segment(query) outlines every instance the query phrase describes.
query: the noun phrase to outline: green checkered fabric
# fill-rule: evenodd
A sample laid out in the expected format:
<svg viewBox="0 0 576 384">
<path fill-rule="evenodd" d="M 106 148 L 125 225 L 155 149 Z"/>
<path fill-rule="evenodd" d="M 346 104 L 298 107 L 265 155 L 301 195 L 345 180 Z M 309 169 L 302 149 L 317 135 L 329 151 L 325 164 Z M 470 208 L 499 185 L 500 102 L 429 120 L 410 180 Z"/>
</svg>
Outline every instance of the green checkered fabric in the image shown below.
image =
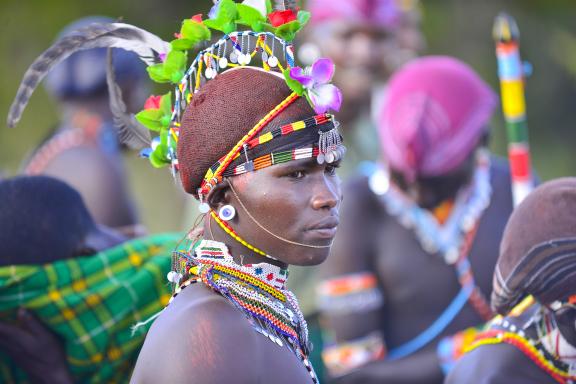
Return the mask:
<svg viewBox="0 0 576 384">
<path fill-rule="evenodd" d="M 138 328 L 133 336 L 131 327 L 138 322 L 144 321 L 160 311 L 168 302 L 172 292 L 165 276 L 171 268 L 171 252 L 181 238 L 182 234 L 164 234 L 134 240 L 96 255 L 65 260 L 41 266 L 10 266 L 0 268 L 0 317 L 5 321 L 14 316 L 19 307 L 24 307 L 34 312 L 44 323 L 64 340 L 70 369 L 77 383 L 123 383 L 128 382 L 148 327 Z M 0 355 L 0 383 L 27 383 L 23 373 L 10 366 L 5 357 Z"/>
</svg>

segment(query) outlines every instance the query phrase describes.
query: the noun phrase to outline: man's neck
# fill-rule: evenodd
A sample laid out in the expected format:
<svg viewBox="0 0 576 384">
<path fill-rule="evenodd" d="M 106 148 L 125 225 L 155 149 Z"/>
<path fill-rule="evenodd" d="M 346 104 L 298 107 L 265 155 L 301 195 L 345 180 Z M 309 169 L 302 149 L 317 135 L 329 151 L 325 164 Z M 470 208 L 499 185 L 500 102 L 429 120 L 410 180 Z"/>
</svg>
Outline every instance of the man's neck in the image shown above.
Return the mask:
<svg viewBox="0 0 576 384">
<path fill-rule="evenodd" d="M 236 263 L 240 265 L 266 263 L 277 266 L 281 268 L 286 269 L 289 265 L 278 260 L 263 256 L 259 254 L 240 243 L 229 235 L 207 214 L 204 225 L 204 238 L 224 243 L 227 246 L 230 253 Z M 270 255 L 273 257 L 276 255 Z"/>
</svg>

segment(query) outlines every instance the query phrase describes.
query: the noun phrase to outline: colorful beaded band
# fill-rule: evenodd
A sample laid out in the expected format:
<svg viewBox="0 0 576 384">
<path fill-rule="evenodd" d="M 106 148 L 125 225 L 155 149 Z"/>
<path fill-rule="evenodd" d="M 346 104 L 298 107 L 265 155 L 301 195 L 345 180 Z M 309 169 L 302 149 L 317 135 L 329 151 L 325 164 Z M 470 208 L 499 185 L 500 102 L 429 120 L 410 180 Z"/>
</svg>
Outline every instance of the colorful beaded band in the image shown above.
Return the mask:
<svg viewBox="0 0 576 384">
<path fill-rule="evenodd" d="M 343 343 L 327 347 L 322 352 L 322 358 L 324 363 L 333 377 L 341 376 L 348 373 L 357 368 L 370 362 L 384 358 L 386 353 L 386 349 L 380 332 L 375 332 L 364 337 Z"/>
<path fill-rule="evenodd" d="M 260 303 L 255 300 L 246 298 L 232 292 L 232 290 L 228 290 L 227 294 L 233 299 L 236 304 L 256 318 L 264 320 L 275 326 L 280 333 L 298 342 L 299 340 L 297 332 L 285 321 L 276 313 L 268 308 L 263 307 Z M 217 285 L 219 277 L 212 274 L 213 268 L 212 266 L 207 266 L 205 267 L 200 267 L 199 275 L 203 283 L 217 291 L 218 293 L 222 289 Z"/>
<path fill-rule="evenodd" d="M 576 380 L 576 376 L 568 374 L 567 372 L 556 367 L 554 363 L 545 358 L 545 351 L 537 349 L 530 341 L 516 333 L 510 332 L 505 332 L 497 330 L 484 332 L 473 344 L 466 348 L 465 352 L 467 353 L 483 345 L 489 345 L 505 343 L 514 346 L 522 352 L 528 357 L 537 365 L 547 373 L 555 380 L 559 383 L 563 384 L 567 384 L 571 381 Z"/>
<path fill-rule="evenodd" d="M 301 148 L 273 153 L 267 154 L 241 164 L 235 167 L 227 169 L 223 174 L 223 177 L 233 176 L 265 168 L 270 166 L 288 162 L 294 160 L 313 158 L 319 156 L 319 149 L 316 147 L 308 147 L 304 148 Z"/>
<path fill-rule="evenodd" d="M 248 149 L 251 149 L 257 146 L 265 143 L 271 141 L 271 140 L 303 129 L 310 128 L 325 124 L 334 121 L 333 115 L 327 114 L 319 114 L 321 115 L 316 115 L 303 120 L 284 125 L 247 142 Z"/>
<path fill-rule="evenodd" d="M 202 264 L 212 265 L 215 270 L 240 279 L 249 283 L 268 293 L 283 302 L 286 302 L 286 297 L 280 290 L 265 282 L 244 272 L 234 268 L 221 265 L 217 262 L 212 262 L 208 260 L 202 260 Z"/>
<path fill-rule="evenodd" d="M 336 278 L 322 282 L 318 288 L 318 304 L 320 309 L 324 312 L 334 314 L 344 314 L 371 311 L 380 308 L 383 303 L 383 296 L 379 288 L 376 276 L 370 272 L 360 272 Z"/>
</svg>

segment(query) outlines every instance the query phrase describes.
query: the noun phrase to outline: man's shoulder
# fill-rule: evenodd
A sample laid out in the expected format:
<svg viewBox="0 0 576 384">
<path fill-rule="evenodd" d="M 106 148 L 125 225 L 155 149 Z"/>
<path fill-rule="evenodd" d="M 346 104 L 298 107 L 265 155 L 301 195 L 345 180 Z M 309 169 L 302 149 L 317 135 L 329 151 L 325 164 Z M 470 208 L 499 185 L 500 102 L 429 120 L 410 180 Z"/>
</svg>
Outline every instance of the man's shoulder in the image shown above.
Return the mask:
<svg viewBox="0 0 576 384">
<path fill-rule="evenodd" d="M 204 339 L 212 343 L 216 347 L 224 346 L 234 342 L 251 343 L 256 335 L 244 314 L 237 309 L 224 297 L 210 290 L 203 285 L 199 284 L 185 289 L 171 304 L 162 315 L 158 318 L 150 332 L 168 335 L 173 334 L 192 334 L 190 341 L 198 342 Z M 221 351 L 226 354 L 233 351 Z"/>
<path fill-rule="evenodd" d="M 531 359 L 518 349 L 511 345 L 503 343 L 480 346 L 462 357 L 448 377 L 445 383 L 450 384 L 465 383 L 476 384 L 502 384 L 539 383 L 543 384 L 556 382 L 537 366 Z"/>
<path fill-rule="evenodd" d="M 167 375 L 166 382 L 180 382 L 180 380 L 193 375 L 197 383 L 220 382 L 254 382 L 257 374 L 257 335 L 244 315 L 218 294 L 212 292 L 202 285 L 186 288 L 166 309 L 153 324 L 147 336 L 134 373 L 136 378 L 145 377 L 145 380 L 134 380 L 134 382 L 148 383 Z M 244 367 L 236 370 L 235 367 Z"/>
</svg>

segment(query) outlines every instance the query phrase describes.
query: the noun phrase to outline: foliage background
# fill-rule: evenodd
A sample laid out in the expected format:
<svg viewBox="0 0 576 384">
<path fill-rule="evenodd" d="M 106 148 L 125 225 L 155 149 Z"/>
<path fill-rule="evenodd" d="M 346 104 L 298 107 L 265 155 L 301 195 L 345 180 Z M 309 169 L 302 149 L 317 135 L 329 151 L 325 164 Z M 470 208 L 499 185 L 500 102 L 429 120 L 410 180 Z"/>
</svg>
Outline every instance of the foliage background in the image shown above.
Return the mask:
<svg viewBox="0 0 576 384">
<path fill-rule="evenodd" d="M 574 122 L 576 109 L 576 2 L 571 0 L 422 0 L 423 16 L 423 28 L 428 44 L 426 54 L 449 54 L 460 58 L 472 65 L 494 88 L 498 89 L 494 51 L 491 29 L 494 16 L 503 9 L 515 17 L 520 27 L 522 39 L 521 48 L 523 59 L 533 64 L 534 72 L 527 82 L 528 121 L 535 168 L 543 180 L 563 176 L 576 175 L 576 131 Z M 13 176 L 24 156 L 58 123 L 58 114 L 54 104 L 41 86 L 34 95 L 17 129 L 8 129 L 5 124 L 5 117 L 22 75 L 28 66 L 52 41 L 61 28 L 78 18 L 90 15 L 121 17 L 126 21 L 151 31 L 168 40 L 178 28 L 182 19 L 201 12 L 206 13 L 212 3 L 208 0 L 141 0 L 137 2 L 125 0 L 82 1 L 78 0 L 0 0 L 0 172 Z M 129 151 L 126 156 L 130 180 L 135 189 L 135 196 L 145 222 L 153 232 L 182 229 L 183 196 L 167 171 L 153 169 Z M 506 152 L 505 131 L 501 111 L 494 115 L 492 149 L 503 156 Z"/>
</svg>

